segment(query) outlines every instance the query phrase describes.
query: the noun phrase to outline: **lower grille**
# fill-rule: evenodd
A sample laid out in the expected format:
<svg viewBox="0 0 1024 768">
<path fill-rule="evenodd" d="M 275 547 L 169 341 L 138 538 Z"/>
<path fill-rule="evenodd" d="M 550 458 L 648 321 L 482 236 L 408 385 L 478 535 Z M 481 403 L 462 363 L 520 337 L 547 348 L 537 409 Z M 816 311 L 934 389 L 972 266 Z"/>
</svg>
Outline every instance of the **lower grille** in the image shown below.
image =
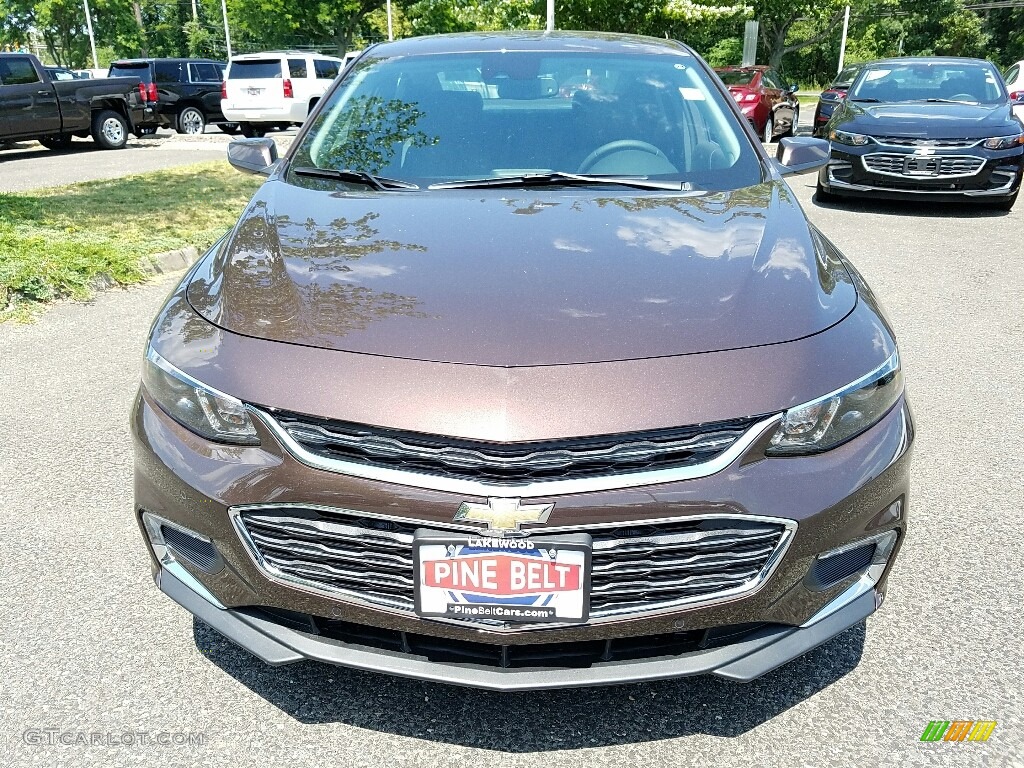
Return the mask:
<svg viewBox="0 0 1024 768">
<path fill-rule="evenodd" d="M 863 156 L 864 167 L 869 171 L 876 173 L 909 178 L 936 179 L 954 178 L 972 176 L 980 171 L 985 162 L 983 158 L 965 155 L 949 156 L 874 153 Z"/>
<path fill-rule="evenodd" d="M 790 541 L 791 528 L 780 522 L 720 515 L 681 520 L 575 528 L 593 537 L 590 620 L 654 612 L 698 602 L 703 603 L 734 597 L 751 591 L 764 580 Z M 335 510 L 277 507 L 262 507 L 235 512 L 234 517 L 239 533 L 257 563 L 271 579 L 320 591 L 343 600 L 347 598 L 397 611 L 412 612 L 414 608 L 413 532 L 426 524 L 410 520 L 383 519 Z M 431 525 L 431 529 L 478 533 L 477 528 Z M 540 528 L 544 535 L 565 532 L 567 528 Z M 466 619 L 489 625 L 497 622 Z"/>
<path fill-rule="evenodd" d="M 676 656 L 690 652 L 723 646 L 740 641 L 763 629 L 778 626 L 754 623 L 717 627 L 710 630 L 694 630 L 655 635 L 592 641 L 545 643 L 522 645 L 491 644 L 437 637 L 380 628 L 270 608 L 251 608 L 245 610 L 310 635 L 327 638 L 348 645 L 409 654 L 437 663 L 462 663 L 495 668 L 530 668 L 535 667 L 586 668 L 605 663 Z"/>
</svg>

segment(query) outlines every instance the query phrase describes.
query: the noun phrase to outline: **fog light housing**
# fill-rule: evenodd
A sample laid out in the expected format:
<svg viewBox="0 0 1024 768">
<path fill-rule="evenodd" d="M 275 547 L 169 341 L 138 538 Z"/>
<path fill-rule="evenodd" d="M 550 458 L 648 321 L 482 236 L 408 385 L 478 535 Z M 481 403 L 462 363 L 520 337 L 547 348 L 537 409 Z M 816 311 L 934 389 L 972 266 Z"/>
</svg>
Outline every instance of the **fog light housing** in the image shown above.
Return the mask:
<svg viewBox="0 0 1024 768">
<path fill-rule="evenodd" d="M 225 565 L 223 559 L 211 540 L 194 531 L 148 512 L 142 512 L 142 520 L 148 537 L 161 569 L 157 576 L 158 586 L 161 575 L 165 570 L 220 609 L 224 607 L 192 574 L 182 563 L 186 563 L 206 573 L 215 574 L 224 569 Z"/>
</svg>

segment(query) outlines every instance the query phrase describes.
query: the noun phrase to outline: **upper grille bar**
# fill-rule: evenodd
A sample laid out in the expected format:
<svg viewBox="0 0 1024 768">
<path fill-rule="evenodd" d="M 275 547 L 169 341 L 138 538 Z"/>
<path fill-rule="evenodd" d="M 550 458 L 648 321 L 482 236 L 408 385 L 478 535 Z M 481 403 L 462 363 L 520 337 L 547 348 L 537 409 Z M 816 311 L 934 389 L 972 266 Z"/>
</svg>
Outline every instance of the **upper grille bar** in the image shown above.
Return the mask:
<svg viewBox="0 0 1024 768">
<path fill-rule="evenodd" d="M 264 424 L 297 460 L 311 467 L 367 479 L 479 497 L 536 497 L 629 488 L 699 478 L 721 471 L 738 459 L 780 416 L 759 417 L 669 430 L 604 436 L 561 441 L 521 443 L 491 443 L 372 428 L 277 412 L 272 414 L 250 405 L 247 409 Z M 361 431 L 371 438 L 362 443 Z"/>
</svg>

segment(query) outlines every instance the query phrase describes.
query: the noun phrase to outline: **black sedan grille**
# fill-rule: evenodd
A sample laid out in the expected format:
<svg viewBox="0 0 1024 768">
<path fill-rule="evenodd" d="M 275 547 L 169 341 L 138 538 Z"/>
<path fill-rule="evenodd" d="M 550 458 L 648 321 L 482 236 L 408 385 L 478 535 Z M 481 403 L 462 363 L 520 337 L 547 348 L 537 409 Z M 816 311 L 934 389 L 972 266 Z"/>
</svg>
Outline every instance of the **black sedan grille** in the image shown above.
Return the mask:
<svg viewBox="0 0 1024 768">
<path fill-rule="evenodd" d="M 523 442 L 487 442 L 381 428 L 276 411 L 272 415 L 290 437 L 306 450 L 323 458 L 435 476 L 477 481 L 495 485 L 603 476 L 657 469 L 684 467 L 704 463 L 724 452 L 757 421 L 757 417 L 660 430 L 549 441 Z"/>
<path fill-rule="evenodd" d="M 700 519 L 586 528 L 593 540 L 590 618 L 594 619 L 645 613 L 697 601 L 703 602 L 744 593 L 757 585 L 787 539 L 785 525 L 754 519 L 710 517 Z M 414 531 L 427 524 L 351 515 L 328 510 L 277 508 L 241 511 L 236 518 L 243 540 L 271 578 L 394 610 L 413 612 L 414 570 L 412 548 Z M 545 534 L 567 529 L 542 529 Z"/>
<path fill-rule="evenodd" d="M 983 158 L 967 155 L 945 156 L 919 156 L 895 153 L 874 153 L 863 156 L 864 165 L 867 170 L 876 173 L 913 179 L 942 179 L 966 177 L 974 175 L 980 171 L 985 162 Z"/>
</svg>

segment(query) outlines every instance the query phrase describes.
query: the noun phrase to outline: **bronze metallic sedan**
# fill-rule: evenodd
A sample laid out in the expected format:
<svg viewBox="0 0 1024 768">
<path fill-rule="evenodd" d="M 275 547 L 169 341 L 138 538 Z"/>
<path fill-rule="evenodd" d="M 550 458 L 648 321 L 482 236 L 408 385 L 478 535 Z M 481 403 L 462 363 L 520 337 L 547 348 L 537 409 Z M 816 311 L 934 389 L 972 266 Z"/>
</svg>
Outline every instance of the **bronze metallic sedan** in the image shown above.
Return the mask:
<svg viewBox="0 0 1024 768">
<path fill-rule="evenodd" d="M 879 606 L 906 528 L 912 424 L 893 329 L 858 272 L 805 217 L 782 174 L 816 170 L 826 161 L 828 144 L 814 138 L 782 139 L 778 159 L 768 159 L 729 93 L 698 56 L 677 42 L 614 35 L 517 33 L 419 38 L 369 47 L 336 82 L 283 159 L 270 139 L 238 140 L 228 150 L 234 166 L 268 176 L 235 226 L 183 279 L 154 322 L 132 420 L 136 444 L 135 508 L 161 591 L 224 635 L 270 665 L 309 660 L 500 691 L 585 686 L 709 673 L 750 681 L 862 621 Z"/>
</svg>

